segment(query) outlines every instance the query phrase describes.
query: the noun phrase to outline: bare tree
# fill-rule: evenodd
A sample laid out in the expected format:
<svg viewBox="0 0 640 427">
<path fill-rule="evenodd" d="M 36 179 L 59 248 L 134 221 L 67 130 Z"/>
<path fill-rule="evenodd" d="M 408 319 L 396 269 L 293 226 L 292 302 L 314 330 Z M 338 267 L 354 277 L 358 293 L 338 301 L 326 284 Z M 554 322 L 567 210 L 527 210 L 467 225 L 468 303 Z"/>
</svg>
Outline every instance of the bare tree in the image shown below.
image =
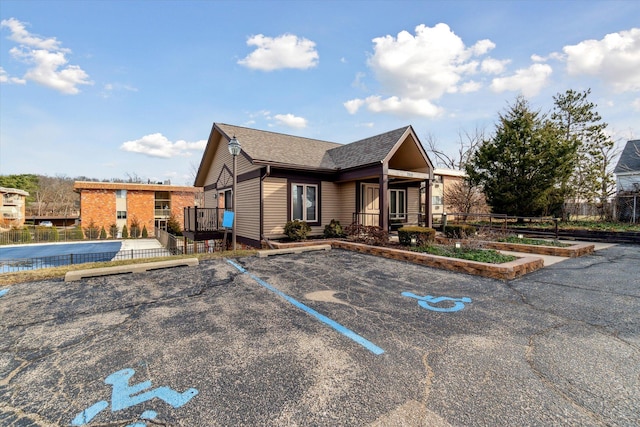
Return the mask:
<svg viewBox="0 0 640 427">
<path fill-rule="evenodd" d="M 458 133 L 458 142 L 455 154 L 450 154 L 439 147 L 436 139 L 431 133 L 426 136 L 427 150 L 433 154 L 437 165 L 446 168 L 458 170 L 463 170 L 485 138 L 485 130 L 476 127 L 473 132 L 460 130 Z"/>
<path fill-rule="evenodd" d="M 444 189 L 443 198 L 446 204 L 445 210 L 450 208 L 455 212 L 463 214 L 463 220 L 466 220 L 470 213 L 489 213 L 489 209 L 486 203 L 485 197 L 479 186 L 472 185 L 469 181 L 465 179 L 451 184 Z"/>
</svg>

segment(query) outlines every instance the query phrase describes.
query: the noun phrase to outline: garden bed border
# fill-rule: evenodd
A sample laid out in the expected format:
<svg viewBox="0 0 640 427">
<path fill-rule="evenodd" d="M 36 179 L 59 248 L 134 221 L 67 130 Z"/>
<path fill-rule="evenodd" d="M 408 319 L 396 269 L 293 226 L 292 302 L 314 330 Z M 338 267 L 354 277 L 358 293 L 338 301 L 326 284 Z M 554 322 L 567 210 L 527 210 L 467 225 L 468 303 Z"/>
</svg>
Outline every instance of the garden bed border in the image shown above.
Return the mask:
<svg viewBox="0 0 640 427">
<path fill-rule="evenodd" d="M 376 246 L 335 239 L 327 239 L 321 242 L 330 244 L 334 248 L 343 249 L 417 264 L 445 270 L 458 272 L 503 280 L 512 280 L 544 267 L 543 259 L 535 257 L 523 257 L 506 263 L 496 264 L 440 256 L 400 249 Z M 319 245 L 321 241 L 316 240 L 301 242 L 270 242 L 274 247 L 280 249 Z"/>
<path fill-rule="evenodd" d="M 483 248 L 516 252 L 572 258 L 578 257 L 590 254 L 595 251 L 595 245 L 588 243 L 576 243 L 565 247 L 537 245 L 480 240 L 465 240 L 437 237 L 436 242 L 443 244 L 452 244 L 452 242 L 460 242 L 464 245 L 477 245 Z"/>
</svg>

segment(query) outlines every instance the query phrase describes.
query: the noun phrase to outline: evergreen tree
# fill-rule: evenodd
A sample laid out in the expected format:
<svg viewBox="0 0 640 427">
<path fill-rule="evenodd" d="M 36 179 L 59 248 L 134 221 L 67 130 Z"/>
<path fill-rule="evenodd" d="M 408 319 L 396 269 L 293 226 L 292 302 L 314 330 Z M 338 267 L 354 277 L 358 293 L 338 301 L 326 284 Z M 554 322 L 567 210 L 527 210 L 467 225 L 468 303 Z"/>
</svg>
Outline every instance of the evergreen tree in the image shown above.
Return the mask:
<svg viewBox="0 0 640 427">
<path fill-rule="evenodd" d="M 555 106 L 551 117 L 557 124 L 561 130 L 564 140 L 577 146 L 574 168 L 571 175 L 560 184 L 560 193 L 566 207 L 567 202 L 599 202 L 601 209 L 605 206 L 608 199 L 615 192 L 615 183 L 612 170 L 614 165 L 613 160 L 617 153 L 614 142 L 605 132 L 607 125 L 595 109 L 597 105 L 588 101 L 591 89 L 581 92 L 568 90 L 563 94 L 559 94 L 553 97 Z M 565 207 L 563 211 L 563 219 L 568 219 L 568 213 Z M 601 216 L 605 216 L 605 212 L 601 210 Z"/>
<path fill-rule="evenodd" d="M 576 145 L 561 138 L 558 127 L 544 115 L 531 110 L 525 98 L 520 95 L 504 114 L 500 114 L 494 137 L 483 142 L 466 167 L 466 171 L 472 184 L 481 185 L 493 212 L 519 216 L 540 215 L 544 210 L 547 199 L 554 186 L 567 177 L 572 169 Z"/>
<path fill-rule="evenodd" d="M 122 238 L 125 239 L 129 238 L 129 235 L 128 230 L 126 224 L 124 224 L 122 230 Z"/>
</svg>

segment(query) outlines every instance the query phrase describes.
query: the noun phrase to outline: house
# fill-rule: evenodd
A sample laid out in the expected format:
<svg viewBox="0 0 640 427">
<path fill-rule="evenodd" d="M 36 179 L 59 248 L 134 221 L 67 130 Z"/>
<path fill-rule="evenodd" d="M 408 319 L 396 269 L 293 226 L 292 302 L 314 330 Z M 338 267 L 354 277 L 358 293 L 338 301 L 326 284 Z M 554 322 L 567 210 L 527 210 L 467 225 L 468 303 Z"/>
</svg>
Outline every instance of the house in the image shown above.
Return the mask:
<svg viewBox="0 0 640 427">
<path fill-rule="evenodd" d="M 421 213 L 420 188 L 422 183 L 430 194 L 433 166 L 412 127 L 408 126 L 348 144 L 342 144 L 218 123 L 214 123 L 196 176 L 195 185 L 204 188 L 204 209 L 189 211 L 185 216 L 185 235 L 193 240 L 220 239 L 220 212 L 232 208 L 233 158 L 228 149 L 228 142 L 235 137 L 242 147 L 237 157 L 236 232 L 238 243 L 260 248 L 262 239 L 276 239 L 284 237 L 284 226 L 289 220 L 304 220 L 312 227 L 311 235 L 322 235 L 325 226 L 335 219 L 344 226 L 356 222 L 366 225 L 375 225 L 387 230 L 393 225 L 412 224 L 431 224 L 431 204 Z"/>
<path fill-rule="evenodd" d="M 23 227 L 25 220 L 26 198 L 30 194 L 23 190 L 11 188 L 0 187 L 1 200 L 0 201 L 0 226 L 5 227 Z"/>
<path fill-rule="evenodd" d="M 158 183 L 127 183 L 105 182 L 75 181 L 74 186 L 74 191 L 80 194 L 80 218 L 82 227 L 86 228 L 93 224 L 100 230 L 103 226 L 107 232 L 114 223 L 118 228 L 119 237 L 125 224 L 129 230 L 133 221 L 138 221 L 141 230 L 145 226 L 149 235 L 153 235 L 154 227 L 166 230 L 168 218 L 172 215 L 182 225 L 184 208 L 188 206 L 199 204 L 198 197 L 203 189 L 187 186 L 177 186 Z"/>
<path fill-rule="evenodd" d="M 456 212 L 457 210 L 448 203 L 445 196 L 447 190 L 450 191 L 453 186 L 462 182 L 463 182 L 466 175 L 464 171 L 454 170 L 455 169 L 435 168 L 434 171 L 434 175 L 432 195 L 432 209 L 434 215 Z"/>
<path fill-rule="evenodd" d="M 621 154 L 617 164 L 614 170 L 616 177 L 617 191 L 618 193 L 627 192 L 636 192 L 640 191 L 640 140 L 631 140 L 627 142 Z"/>
</svg>

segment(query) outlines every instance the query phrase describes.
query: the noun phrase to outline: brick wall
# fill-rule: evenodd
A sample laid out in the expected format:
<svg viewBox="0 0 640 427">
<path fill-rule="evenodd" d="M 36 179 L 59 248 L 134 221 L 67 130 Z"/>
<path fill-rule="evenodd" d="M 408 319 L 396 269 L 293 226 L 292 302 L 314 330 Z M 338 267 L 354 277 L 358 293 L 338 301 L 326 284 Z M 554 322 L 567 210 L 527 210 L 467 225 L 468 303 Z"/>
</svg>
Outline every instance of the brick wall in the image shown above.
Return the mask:
<svg viewBox="0 0 640 427">
<path fill-rule="evenodd" d="M 153 235 L 154 223 L 154 212 L 155 192 L 153 191 L 127 190 L 127 225 L 130 231 L 131 224 L 134 219 L 138 221 L 141 231 L 145 226 L 149 235 Z"/>
<path fill-rule="evenodd" d="M 184 207 L 191 207 L 195 206 L 195 194 L 192 192 L 172 192 L 170 196 L 171 198 L 171 212 L 175 217 L 178 221 L 182 228 L 184 228 Z"/>
<path fill-rule="evenodd" d="M 80 196 L 81 210 L 81 223 L 83 228 L 88 228 L 92 221 L 99 229 L 103 226 L 108 231 L 110 225 L 116 222 L 116 201 L 115 190 L 93 190 L 91 191 L 83 191 Z"/>
</svg>

